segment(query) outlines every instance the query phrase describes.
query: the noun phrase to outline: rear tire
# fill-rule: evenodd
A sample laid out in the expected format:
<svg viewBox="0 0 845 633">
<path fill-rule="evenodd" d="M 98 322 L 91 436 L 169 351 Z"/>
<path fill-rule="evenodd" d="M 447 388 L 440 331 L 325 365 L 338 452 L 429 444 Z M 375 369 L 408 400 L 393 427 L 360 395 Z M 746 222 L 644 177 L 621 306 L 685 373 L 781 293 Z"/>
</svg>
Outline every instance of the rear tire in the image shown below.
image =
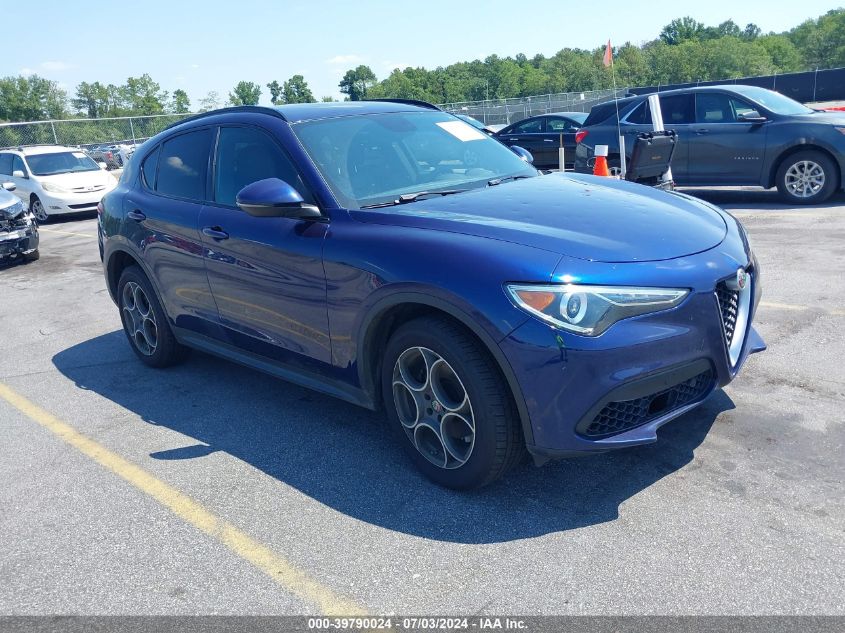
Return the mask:
<svg viewBox="0 0 845 633">
<path fill-rule="evenodd" d="M 442 317 L 422 317 L 400 326 L 388 342 L 382 369 L 382 389 L 390 425 L 413 462 L 432 481 L 447 488 L 466 490 L 481 487 L 501 477 L 524 457 L 525 449 L 519 419 L 510 389 L 489 354 L 475 337 L 450 320 Z"/>
<path fill-rule="evenodd" d="M 40 253 L 38 249 L 30 253 L 22 255 L 25 262 L 32 262 L 37 261 L 40 257 Z"/>
<path fill-rule="evenodd" d="M 187 356 L 189 349 L 177 342 L 165 313 L 150 282 L 138 266 L 129 266 L 122 272 L 118 285 L 118 304 L 125 333 L 134 352 L 146 364 L 152 367 L 163 368 L 179 363 Z"/>
<path fill-rule="evenodd" d="M 839 187 L 839 176 L 838 169 L 834 161 L 825 154 L 815 150 L 802 150 L 784 159 L 779 167 L 776 177 L 777 188 L 783 198 L 793 204 L 809 205 L 822 203 L 831 197 Z"/>
</svg>

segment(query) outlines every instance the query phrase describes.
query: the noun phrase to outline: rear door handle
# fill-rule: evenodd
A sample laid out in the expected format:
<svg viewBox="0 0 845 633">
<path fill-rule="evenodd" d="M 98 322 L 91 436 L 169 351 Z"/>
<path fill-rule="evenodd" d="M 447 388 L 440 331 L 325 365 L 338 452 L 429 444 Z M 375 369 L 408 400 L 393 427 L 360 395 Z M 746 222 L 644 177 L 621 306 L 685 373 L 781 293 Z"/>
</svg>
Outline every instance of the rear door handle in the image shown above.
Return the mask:
<svg viewBox="0 0 845 633">
<path fill-rule="evenodd" d="M 204 227 L 201 232 L 206 236 L 207 236 L 216 240 L 223 240 L 229 238 L 229 234 L 221 229 L 218 225 L 213 227 Z"/>
<path fill-rule="evenodd" d="M 137 222 L 141 222 L 146 220 L 146 215 L 139 210 L 134 210 L 127 213 L 127 217 Z"/>
<path fill-rule="evenodd" d="M 696 136 L 697 135 L 701 135 L 708 134 L 710 130 L 706 129 L 699 129 L 695 131 Z"/>
</svg>

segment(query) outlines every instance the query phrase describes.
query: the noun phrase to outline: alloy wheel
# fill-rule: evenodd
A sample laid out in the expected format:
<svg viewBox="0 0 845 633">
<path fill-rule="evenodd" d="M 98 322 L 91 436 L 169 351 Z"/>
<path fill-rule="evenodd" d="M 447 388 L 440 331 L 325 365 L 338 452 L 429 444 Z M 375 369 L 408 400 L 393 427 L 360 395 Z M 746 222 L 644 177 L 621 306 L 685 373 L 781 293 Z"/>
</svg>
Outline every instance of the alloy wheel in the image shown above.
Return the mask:
<svg viewBox="0 0 845 633">
<path fill-rule="evenodd" d="M 791 165 L 785 174 L 785 186 L 788 192 L 793 196 L 800 198 L 808 198 L 816 195 L 824 188 L 826 177 L 824 170 L 818 163 L 810 160 L 802 160 Z"/>
<path fill-rule="evenodd" d="M 154 312 L 145 291 L 136 282 L 130 281 L 124 285 L 121 297 L 122 310 L 124 317 L 124 325 L 129 335 L 139 352 L 146 356 L 153 356 L 158 344 L 158 331 Z"/>
<path fill-rule="evenodd" d="M 394 366 L 392 381 L 393 397 L 399 419 L 408 438 L 420 454 L 435 466 L 448 470 L 461 467 L 470 459 L 475 443 L 475 420 L 469 395 L 455 370 L 442 356 L 425 347 L 411 347 L 400 354 Z"/>
<path fill-rule="evenodd" d="M 45 223 L 48 219 L 48 215 L 45 210 L 41 201 L 36 198 L 31 205 L 31 210 L 34 215 L 39 223 Z"/>
</svg>

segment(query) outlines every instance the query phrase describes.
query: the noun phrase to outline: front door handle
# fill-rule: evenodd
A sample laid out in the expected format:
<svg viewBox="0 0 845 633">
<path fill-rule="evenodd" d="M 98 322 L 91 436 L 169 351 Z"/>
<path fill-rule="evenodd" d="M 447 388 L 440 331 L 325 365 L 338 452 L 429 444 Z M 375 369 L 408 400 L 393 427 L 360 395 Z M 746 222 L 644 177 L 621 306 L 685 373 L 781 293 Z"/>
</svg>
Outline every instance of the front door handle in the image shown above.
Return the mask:
<svg viewBox="0 0 845 633">
<path fill-rule="evenodd" d="M 204 227 L 201 232 L 206 236 L 212 238 L 216 240 L 223 240 L 229 238 L 229 234 L 223 230 L 218 226 L 212 227 Z"/>
<path fill-rule="evenodd" d="M 141 211 L 136 209 L 127 213 L 127 217 L 137 222 L 141 222 L 146 220 L 146 215 Z"/>
<path fill-rule="evenodd" d="M 710 130 L 706 129 L 699 129 L 695 131 L 696 136 L 697 135 L 701 135 L 708 134 Z"/>
</svg>

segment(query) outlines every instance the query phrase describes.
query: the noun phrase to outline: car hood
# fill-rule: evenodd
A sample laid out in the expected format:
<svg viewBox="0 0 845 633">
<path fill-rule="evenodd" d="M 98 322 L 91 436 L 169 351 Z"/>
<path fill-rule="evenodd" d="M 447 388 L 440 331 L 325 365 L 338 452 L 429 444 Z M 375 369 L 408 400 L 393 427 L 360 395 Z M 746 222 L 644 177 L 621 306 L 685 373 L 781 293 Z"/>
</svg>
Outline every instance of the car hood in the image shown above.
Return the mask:
<svg viewBox="0 0 845 633">
<path fill-rule="evenodd" d="M 114 176 L 104 170 L 99 169 L 97 170 L 57 174 L 42 176 L 35 176 L 38 182 L 45 183 L 45 182 L 52 183 L 69 190 L 80 188 L 104 186 L 109 186 L 116 183 Z"/>
<path fill-rule="evenodd" d="M 635 262 L 665 260 L 686 256 L 713 248 L 725 238 L 727 227 L 722 215 L 710 206 L 685 196 L 613 179 L 574 174 L 557 173 L 383 209 L 350 211 L 355 219 L 365 222 L 410 226 L 509 241 L 581 259 L 605 262 Z"/>
<path fill-rule="evenodd" d="M 827 124 L 838 126 L 845 126 L 845 112 L 829 111 L 818 111 L 810 114 L 800 115 L 795 118 L 800 118 L 812 123 Z"/>
</svg>

